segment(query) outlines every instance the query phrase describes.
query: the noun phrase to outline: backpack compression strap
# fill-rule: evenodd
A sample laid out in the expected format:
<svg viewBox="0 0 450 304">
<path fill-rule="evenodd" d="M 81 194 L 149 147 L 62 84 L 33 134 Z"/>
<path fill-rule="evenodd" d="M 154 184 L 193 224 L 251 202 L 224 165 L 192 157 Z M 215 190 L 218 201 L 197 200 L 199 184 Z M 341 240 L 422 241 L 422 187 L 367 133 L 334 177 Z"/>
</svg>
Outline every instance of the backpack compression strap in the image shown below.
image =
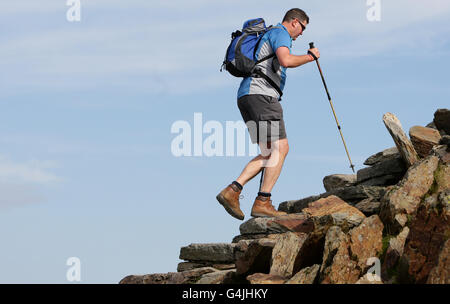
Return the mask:
<svg viewBox="0 0 450 304">
<path fill-rule="evenodd" d="M 255 69 L 254 71 L 254 75 L 255 73 L 257 77 L 258 76 L 264 79 L 279 93 L 280 97 L 280 99 L 283 94 L 280 88 L 270 77 L 265 74 L 259 69 Z"/>
</svg>

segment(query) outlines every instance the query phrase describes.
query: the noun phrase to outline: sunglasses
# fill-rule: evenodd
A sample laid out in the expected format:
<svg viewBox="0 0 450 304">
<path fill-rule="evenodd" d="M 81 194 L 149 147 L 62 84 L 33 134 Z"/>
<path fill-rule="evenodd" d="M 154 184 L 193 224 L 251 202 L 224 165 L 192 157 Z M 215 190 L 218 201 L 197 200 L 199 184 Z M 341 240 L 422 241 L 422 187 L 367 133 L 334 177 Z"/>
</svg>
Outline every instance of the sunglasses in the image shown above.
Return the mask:
<svg viewBox="0 0 450 304">
<path fill-rule="evenodd" d="M 295 18 L 295 20 L 297 20 L 299 24 L 300 24 L 302 28 L 302 32 L 305 31 L 306 28 L 305 25 L 302 24 L 299 19 Z"/>
</svg>

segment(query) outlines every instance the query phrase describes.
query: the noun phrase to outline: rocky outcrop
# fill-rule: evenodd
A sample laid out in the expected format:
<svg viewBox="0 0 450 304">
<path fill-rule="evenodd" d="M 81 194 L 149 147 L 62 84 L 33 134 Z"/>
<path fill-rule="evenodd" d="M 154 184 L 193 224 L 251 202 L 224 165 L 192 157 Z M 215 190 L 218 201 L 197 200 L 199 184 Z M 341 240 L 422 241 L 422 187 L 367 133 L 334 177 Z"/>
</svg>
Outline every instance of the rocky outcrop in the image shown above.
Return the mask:
<svg viewBox="0 0 450 304">
<path fill-rule="evenodd" d="M 359 284 L 421 283 L 436 284 L 450 284 L 450 149 L 446 142 L 446 133 L 448 109 L 435 112 L 435 120 L 429 126 L 436 130 L 419 127 L 410 128 L 411 141 L 404 133 L 398 120 L 393 114 L 388 113 L 382 118 L 396 145 L 371 156 L 363 163 L 369 167 L 360 169 L 356 175 L 334 174 L 326 176 L 323 180 L 326 193 L 281 203 L 278 209 L 289 213 L 283 216 L 264 218 L 251 218 L 239 226 L 240 234 L 234 237 L 231 243 L 191 244 L 181 248 L 177 272 L 162 274 L 131 275 L 121 279 L 120 284 Z M 437 143 L 437 129 L 442 136 Z"/>
<path fill-rule="evenodd" d="M 436 127 L 440 132 L 442 136 L 446 135 L 450 135 L 450 110 L 448 109 L 438 109 L 435 113 L 433 122 Z"/>
<path fill-rule="evenodd" d="M 356 175 L 354 174 L 335 174 L 324 177 L 323 182 L 324 187 L 326 191 L 331 191 L 339 188 L 351 186 L 355 184 L 356 182 Z"/>
<path fill-rule="evenodd" d="M 400 122 L 394 114 L 390 113 L 386 113 L 383 117 L 383 121 L 385 125 L 392 137 L 400 154 L 408 167 L 413 165 L 419 158 L 410 140 L 406 135 L 403 130 Z"/>
<path fill-rule="evenodd" d="M 426 157 L 430 152 L 433 147 L 439 144 L 441 137 L 440 133 L 437 130 L 420 126 L 413 126 L 409 131 L 410 138 L 413 145 L 415 149 L 420 157 Z"/>
</svg>

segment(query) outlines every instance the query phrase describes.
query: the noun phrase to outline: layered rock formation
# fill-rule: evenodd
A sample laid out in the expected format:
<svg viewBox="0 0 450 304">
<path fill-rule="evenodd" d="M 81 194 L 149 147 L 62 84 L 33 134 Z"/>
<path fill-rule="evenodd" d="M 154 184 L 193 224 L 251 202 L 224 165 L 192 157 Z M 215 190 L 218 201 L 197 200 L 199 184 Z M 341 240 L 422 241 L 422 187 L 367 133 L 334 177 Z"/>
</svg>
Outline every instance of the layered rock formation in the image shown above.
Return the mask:
<svg viewBox="0 0 450 304">
<path fill-rule="evenodd" d="M 251 218 L 240 225 L 240 233 L 229 243 L 191 244 L 180 249 L 180 259 L 185 261 L 178 264 L 177 272 L 163 274 L 131 275 L 122 279 L 120 283 L 143 284 L 178 284 L 182 283 L 215 284 L 239 283 L 244 284 L 377 284 L 410 283 L 450 284 L 450 150 L 448 136 L 450 132 L 450 110 L 440 109 L 435 114 L 434 121 L 425 127 L 415 126 L 409 130 L 409 139 L 396 116 L 390 113 L 384 114 L 383 121 L 394 141 L 395 146 L 372 155 L 363 163 L 367 166 L 353 175 L 337 174 L 323 178 L 325 193 L 281 203 L 278 209 L 289 213 L 283 216 L 271 218 Z"/>
</svg>

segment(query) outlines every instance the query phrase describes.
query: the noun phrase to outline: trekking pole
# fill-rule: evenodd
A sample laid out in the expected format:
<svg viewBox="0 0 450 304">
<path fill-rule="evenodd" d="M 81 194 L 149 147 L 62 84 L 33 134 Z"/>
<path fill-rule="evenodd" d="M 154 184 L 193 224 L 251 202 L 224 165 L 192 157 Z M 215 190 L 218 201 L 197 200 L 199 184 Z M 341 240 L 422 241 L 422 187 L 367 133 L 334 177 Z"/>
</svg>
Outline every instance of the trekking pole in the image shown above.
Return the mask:
<svg viewBox="0 0 450 304">
<path fill-rule="evenodd" d="M 350 166 L 354 173 L 355 173 L 354 166 L 352 163 L 346 144 L 341 130 L 341 126 L 340 126 L 334 109 L 330 95 L 324 78 L 323 73 L 318 60 L 319 59 L 315 58 L 323 83 L 327 94 L 329 102 L 333 112 L 337 125 L 339 131 L 345 148 L 348 158 L 350 162 Z M 309 43 L 310 49 L 315 48 L 314 43 L 315 42 L 311 42 Z"/>
<path fill-rule="evenodd" d="M 262 182 L 263 184 L 263 180 L 265 168 L 264 166 L 261 171 L 260 183 L 259 192 L 261 192 Z"/>
</svg>

